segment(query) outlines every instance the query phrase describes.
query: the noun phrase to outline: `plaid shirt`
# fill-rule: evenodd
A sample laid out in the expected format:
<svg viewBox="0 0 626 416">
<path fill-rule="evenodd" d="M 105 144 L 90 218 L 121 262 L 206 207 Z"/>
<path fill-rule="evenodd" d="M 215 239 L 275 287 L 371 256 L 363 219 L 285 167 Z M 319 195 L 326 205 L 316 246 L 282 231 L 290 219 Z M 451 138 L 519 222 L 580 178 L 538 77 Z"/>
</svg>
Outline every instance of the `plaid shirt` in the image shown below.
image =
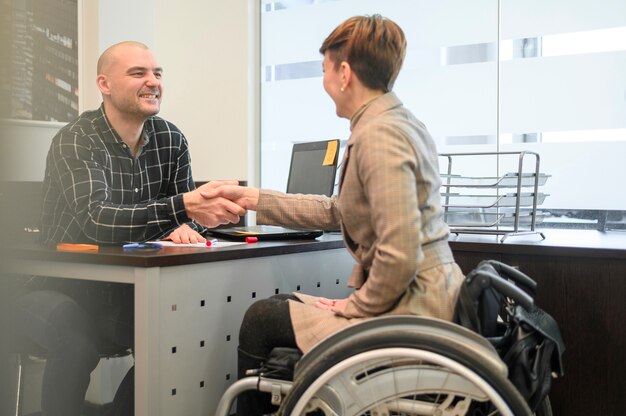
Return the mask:
<svg viewBox="0 0 626 416">
<path fill-rule="evenodd" d="M 158 117 L 151 117 L 143 124 L 142 144 L 135 159 L 131 151 L 110 125 L 101 106 L 98 110 L 85 112 L 60 130 L 53 140 L 48 154 L 44 181 L 41 223 L 41 244 L 51 244 L 61 242 L 86 243 L 118 243 L 147 241 L 165 236 L 185 222 L 200 233 L 206 229 L 194 223 L 186 215 L 182 193 L 195 189 L 192 177 L 187 141 L 176 126 Z"/>
</svg>

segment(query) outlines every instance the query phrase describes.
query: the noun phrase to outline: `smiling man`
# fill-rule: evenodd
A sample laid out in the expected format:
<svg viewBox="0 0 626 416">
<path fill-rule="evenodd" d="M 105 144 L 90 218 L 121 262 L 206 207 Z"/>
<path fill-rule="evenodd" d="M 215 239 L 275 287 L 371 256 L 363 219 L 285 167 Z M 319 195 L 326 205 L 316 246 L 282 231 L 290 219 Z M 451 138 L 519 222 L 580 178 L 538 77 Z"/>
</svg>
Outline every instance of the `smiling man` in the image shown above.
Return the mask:
<svg viewBox="0 0 626 416">
<path fill-rule="evenodd" d="M 204 197 L 199 191 L 216 193 L 217 184 L 210 182 L 197 190 L 193 184 L 187 140 L 175 125 L 157 116 L 163 93 L 162 70 L 149 48 L 139 42 L 123 42 L 107 48 L 98 61 L 97 85 L 104 101 L 98 110 L 85 112 L 60 130 L 52 140 L 47 159 L 43 187 L 40 243 L 53 246 L 58 243 L 120 244 L 158 239 L 170 239 L 176 242 L 203 242 L 205 228 L 227 223 L 236 223 L 245 210 L 231 201 L 218 197 Z M 46 352 L 47 361 L 42 383 L 41 415 L 80 416 L 92 369 L 96 368 L 102 348 L 114 345 L 132 348 L 134 331 L 132 286 L 67 279 L 36 277 L 20 290 L 14 303 L 16 339 L 23 340 L 25 346 L 35 345 Z M 131 390 L 120 389 L 121 394 L 116 395 L 115 414 L 132 415 L 132 378 L 128 377 L 123 384 Z"/>
<path fill-rule="evenodd" d="M 201 223 L 206 228 L 237 221 L 246 210 L 223 198 L 204 199 L 195 188 L 192 176 L 187 140 L 175 125 L 157 116 L 163 94 L 163 71 L 150 49 L 142 43 L 127 41 L 112 46 L 103 53 L 98 62 L 97 85 L 104 101 L 99 109 L 85 112 L 60 130 L 53 140 L 48 154 L 44 184 L 42 227 L 42 244 L 52 244 L 60 242 L 83 243 L 117 243 L 136 242 L 167 237 L 175 242 L 203 242 Z M 205 188 L 211 188 L 215 184 L 208 184 Z"/>
<path fill-rule="evenodd" d="M 97 84 L 103 96 L 103 105 L 107 118 L 125 143 L 130 147 L 131 151 L 135 154 L 139 145 L 140 135 L 145 121 L 148 117 L 156 115 L 160 110 L 163 89 L 162 78 L 163 69 L 159 66 L 151 50 L 141 43 L 131 42 L 124 42 L 113 46 L 106 50 L 99 59 L 97 67 Z"/>
</svg>

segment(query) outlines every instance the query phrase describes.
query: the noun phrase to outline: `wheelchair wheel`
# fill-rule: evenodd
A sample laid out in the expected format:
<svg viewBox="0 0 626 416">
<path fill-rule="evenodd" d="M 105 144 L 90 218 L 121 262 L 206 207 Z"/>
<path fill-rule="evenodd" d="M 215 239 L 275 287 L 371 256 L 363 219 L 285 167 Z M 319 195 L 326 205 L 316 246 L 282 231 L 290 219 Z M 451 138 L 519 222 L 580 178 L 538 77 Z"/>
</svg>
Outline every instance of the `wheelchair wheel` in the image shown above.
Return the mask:
<svg viewBox="0 0 626 416">
<path fill-rule="evenodd" d="M 526 402 L 506 377 L 506 369 L 488 343 L 471 332 L 450 323 L 427 318 L 411 317 L 388 317 L 374 319 L 351 327 L 324 341 L 323 349 L 317 347 L 302 360 L 297 369 L 293 386 L 279 412 L 284 415 L 330 415 L 353 416 L 428 415 L 531 415 Z"/>
</svg>

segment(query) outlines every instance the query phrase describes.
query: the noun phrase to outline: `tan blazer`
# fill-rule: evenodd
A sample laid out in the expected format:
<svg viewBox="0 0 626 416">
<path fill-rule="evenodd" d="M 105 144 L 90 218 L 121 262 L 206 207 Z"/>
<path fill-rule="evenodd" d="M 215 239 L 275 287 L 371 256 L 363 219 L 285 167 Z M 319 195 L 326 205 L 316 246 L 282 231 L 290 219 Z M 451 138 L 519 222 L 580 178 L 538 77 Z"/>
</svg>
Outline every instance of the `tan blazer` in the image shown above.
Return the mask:
<svg viewBox="0 0 626 416">
<path fill-rule="evenodd" d="M 349 302 L 344 314 L 339 315 L 310 306 L 315 298 L 297 293 L 304 303 L 290 302 L 290 313 L 298 346 L 305 352 L 322 339 L 339 329 L 367 318 L 389 314 L 409 314 L 426 315 L 450 320 L 463 275 L 455 263 L 447 241 L 449 230 L 443 219 L 439 193 L 440 183 L 436 146 L 423 124 L 410 113 L 393 93 L 387 93 L 366 104 L 351 118 L 351 135 L 348 141 L 341 168 L 338 195 L 331 197 L 312 195 L 290 195 L 275 191 L 261 190 L 256 218 L 259 224 L 280 224 L 284 226 L 331 229 L 340 225 L 346 246 L 357 262 L 347 284 L 356 289 L 349 297 Z"/>
</svg>

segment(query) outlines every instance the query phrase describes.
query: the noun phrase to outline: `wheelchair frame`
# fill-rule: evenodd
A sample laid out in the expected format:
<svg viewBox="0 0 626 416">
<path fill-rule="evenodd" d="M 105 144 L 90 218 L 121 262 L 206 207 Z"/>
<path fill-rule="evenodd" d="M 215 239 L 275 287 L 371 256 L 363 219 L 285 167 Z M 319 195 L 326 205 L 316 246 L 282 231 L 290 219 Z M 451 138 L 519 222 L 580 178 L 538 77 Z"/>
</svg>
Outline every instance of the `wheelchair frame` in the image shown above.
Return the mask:
<svg viewBox="0 0 626 416">
<path fill-rule="evenodd" d="M 243 391 L 256 389 L 272 394 L 272 403 L 280 406 L 279 415 L 304 414 L 313 407 L 328 415 L 384 415 L 397 414 L 430 415 L 464 415 L 474 406 L 486 406 L 502 415 L 531 415 L 523 398 L 507 378 L 507 369 L 493 347 L 486 339 L 472 331 L 447 321 L 419 316 L 385 316 L 364 321 L 346 328 L 330 336 L 302 357 L 296 367 L 293 382 L 256 376 L 244 378 L 231 385 L 222 396 L 216 412 L 216 416 L 228 416 L 233 401 Z"/>
</svg>

